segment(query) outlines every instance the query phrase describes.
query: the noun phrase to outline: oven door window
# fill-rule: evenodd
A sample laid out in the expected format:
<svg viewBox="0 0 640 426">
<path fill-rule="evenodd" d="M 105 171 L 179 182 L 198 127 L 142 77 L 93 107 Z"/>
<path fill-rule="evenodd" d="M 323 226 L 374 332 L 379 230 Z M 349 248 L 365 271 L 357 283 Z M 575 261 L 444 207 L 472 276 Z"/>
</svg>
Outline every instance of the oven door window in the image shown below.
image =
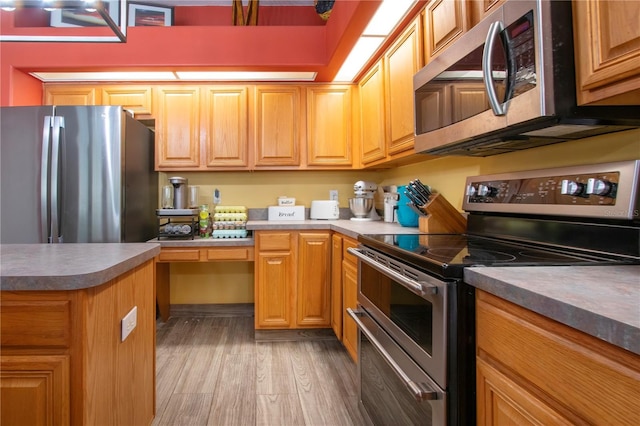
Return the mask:
<svg viewBox="0 0 640 426">
<path fill-rule="evenodd" d="M 412 340 L 431 356 L 433 356 L 433 335 L 434 323 L 433 306 L 431 302 L 411 292 L 385 275 L 379 273 L 366 265 L 362 265 L 360 288 L 361 293 Z"/>
</svg>

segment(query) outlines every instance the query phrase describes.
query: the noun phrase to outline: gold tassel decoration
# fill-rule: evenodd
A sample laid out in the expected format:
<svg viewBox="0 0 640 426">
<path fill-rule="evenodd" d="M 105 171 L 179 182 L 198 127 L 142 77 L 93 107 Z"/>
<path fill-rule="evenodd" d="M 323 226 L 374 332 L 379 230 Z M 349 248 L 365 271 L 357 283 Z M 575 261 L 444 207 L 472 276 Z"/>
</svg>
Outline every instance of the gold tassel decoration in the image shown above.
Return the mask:
<svg viewBox="0 0 640 426">
<path fill-rule="evenodd" d="M 242 0 L 233 0 L 232 7 L 232 17 L 233 25 L 236 26 L 240 25 L 240 26 L 244 25 L 244 13 L 243 9 Z"/>
<path fill-rule="evenodd" d="M 259 0 L 249 0 L 247 15 L 245 22 L 245 25 L 248 25 L 257 26 L 258 22 L 258 14 Z"/>
</svg>

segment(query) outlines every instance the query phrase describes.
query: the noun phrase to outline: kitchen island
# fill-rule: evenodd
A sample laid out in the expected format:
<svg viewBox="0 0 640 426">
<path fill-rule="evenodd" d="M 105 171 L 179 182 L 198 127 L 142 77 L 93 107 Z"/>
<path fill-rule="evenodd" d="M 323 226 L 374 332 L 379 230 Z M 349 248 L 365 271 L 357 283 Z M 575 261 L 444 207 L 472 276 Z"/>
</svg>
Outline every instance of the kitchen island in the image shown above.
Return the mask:
<svg viewBox="0 0 640 426">
<path fill-rule="evenodd" d="M 140 243 L 136 244 L 68 244 L 0 245 L 0 322 L 2 408 L 1 422 L 9 424 L 151 424 L 155 409 L 155 309 L 154 264 L 161 247 L 157 244 Z"/>
<path fill-rule="evenodd" d="M 474 267 L 465 269 L 465 281 L 476 287 L 476 340 L 477 416 L 479 425 L 498 424 L 500 419 L 511 424 L 636 424 L 640 423 L 640 327 L 640 265 L 619 265 L 614 266 L 528 267 Z"/>
</svg>

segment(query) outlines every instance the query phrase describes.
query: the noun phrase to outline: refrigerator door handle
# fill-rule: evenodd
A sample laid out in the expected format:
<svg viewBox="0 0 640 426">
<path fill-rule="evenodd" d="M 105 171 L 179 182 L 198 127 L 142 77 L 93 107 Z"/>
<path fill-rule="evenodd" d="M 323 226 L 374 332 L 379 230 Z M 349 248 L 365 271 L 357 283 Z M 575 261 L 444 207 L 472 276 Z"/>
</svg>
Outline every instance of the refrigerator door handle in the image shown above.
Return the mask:
<svg viewBox="0 0 640 426">
<path fill-rule="evenodd" d="M 51 236 L 48 224 L 49 222 L 49 191 L 50 147 L 51 129 L 53 122 L 53 116 L 45 116 L 43 126 L 42 148 L 41 159 L 41 176 L 40 193 L 41 197 L 40 206 L 40 223 L 42 234 L 46 240 L 41 242 L 51 242 Z"/>
<path fill-rule="evenodd" d="M 53 122 L 52 139 L 51 168 L 51 226 L 50 243 L 63 243 L 62 238 L 59 233 L 60 233 L 59 205 L 61 201 L 59 185 L 60 175 L 60 160 L 61 138 L 60 136 L 61 130 L 64 126 L 64 117 L 56 116 L 52 117 Z"/>
</svg>

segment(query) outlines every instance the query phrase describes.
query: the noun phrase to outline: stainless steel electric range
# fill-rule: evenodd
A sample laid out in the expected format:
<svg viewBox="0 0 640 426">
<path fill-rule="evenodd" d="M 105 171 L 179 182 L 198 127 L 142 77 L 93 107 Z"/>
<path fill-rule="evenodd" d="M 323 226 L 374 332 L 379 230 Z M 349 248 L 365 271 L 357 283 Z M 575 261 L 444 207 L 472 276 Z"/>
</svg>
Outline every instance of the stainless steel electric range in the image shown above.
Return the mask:
<svg viewBox="0 0 640 426">
<path fill-rule="evenodd" d="M 359 327 L 359 370 L 361 407 L 374 425 L 417 424 L 462 425 L 475 424 L 475 394 L 474 289 L 463 282 L 464 268 L 471 266 L 509 267 L 514 266 L 574 266 L 640 264 L 640 160 L 472 177 L 467 178 L 463 208 L 468 214 L 466 232 L 459 234 L 363 235 L 359 238 L 360 246 L 351 252 L 358 257 L 358 311 L 348 311 Z"/>
</svg>

